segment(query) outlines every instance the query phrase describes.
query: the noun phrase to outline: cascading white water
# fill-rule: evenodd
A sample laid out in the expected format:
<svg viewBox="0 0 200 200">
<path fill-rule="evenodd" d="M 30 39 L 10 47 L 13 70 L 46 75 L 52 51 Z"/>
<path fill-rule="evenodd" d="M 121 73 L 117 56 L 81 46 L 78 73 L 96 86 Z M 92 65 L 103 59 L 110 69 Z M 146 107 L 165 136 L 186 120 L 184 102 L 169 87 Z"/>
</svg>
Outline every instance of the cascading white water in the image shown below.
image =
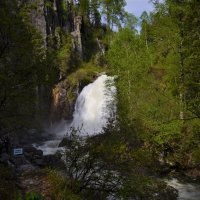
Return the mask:
<svg viewBox="0 0 200 200">
<path fill-rule="evenodd" d="M 116 88 L 114 85 L 114 78 L 106 75 L 101 75 L 92 83 L 84 87 L 77 99 L 75 106 L 75 110 L 73 116 L 73 121 L 70 123 L 63 120 L 58 124 L 51 128 L 48 132 L 55 133 L 55 139 L 53 140 L 47 141 L 41 145 L 42 144 L 34 144 L 35 147 L 43 151 L 44 155 L 53 154 L 59 149 L 58 146 L 63 137 L 66 136 L 70 129 L 70 128 L 74 128 L 78 130 L 81 136 L 89 136 L 101 133 L 103 129 L 107 124 L 109 119 L 114 117 L 116 112 L 116 107 L 115 98 Z"/>
<path fill-rule="evenodd" d="M 114 99 L 114 94 L 115 96 L 116 89 L 113 83 L 114 82 L 114 78 L 106 75 L 101 75 L 101 76 L 97 78 L 94 82 L 90 84 L 85 87 L 84 88 L 78 97 L 77 102 L 76 100 L 75 110 L 73 116 L 73 121 L 71 125 L 73 127 L 76 129 L 80 129 L 81 136 L 82 135 L 91 135 L 99 133 L 101 133 L 104 126 L 105 127 L 110 117 L 112 117 L 115 113 L 116 107 Z"/>
</svg>

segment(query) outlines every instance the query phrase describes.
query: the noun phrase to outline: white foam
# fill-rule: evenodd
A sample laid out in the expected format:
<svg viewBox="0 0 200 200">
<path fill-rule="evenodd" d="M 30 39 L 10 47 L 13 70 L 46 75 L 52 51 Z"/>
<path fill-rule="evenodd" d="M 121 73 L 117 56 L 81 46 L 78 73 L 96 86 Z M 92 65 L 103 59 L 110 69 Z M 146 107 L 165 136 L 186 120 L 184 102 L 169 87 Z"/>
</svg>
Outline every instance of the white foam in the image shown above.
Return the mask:
<svg viewBox="0 0 200 200">
<path fill-rule="evenodd" d="M 115 79 L 106 75 L 101 75 L 101 76 L 97 78 L 94 82 L 90 84 L 85 87 L 84 88 L 78 97 L 78 98 L 76 102 L 75 109 L 73 116 L 73 121 L 71 125 L 73 127 L 77 129 L 80 129 L 81 135 L 92 135 L 97 134 L 102 132 L 103 127 L 106 127 L 107 124 L 110 117 L 111 117 L 115 114 L 116 108 L 115 102 L 114 100 L 114 96 L 116 92 L 116 89 L 113 83 Z"/>
</svg>

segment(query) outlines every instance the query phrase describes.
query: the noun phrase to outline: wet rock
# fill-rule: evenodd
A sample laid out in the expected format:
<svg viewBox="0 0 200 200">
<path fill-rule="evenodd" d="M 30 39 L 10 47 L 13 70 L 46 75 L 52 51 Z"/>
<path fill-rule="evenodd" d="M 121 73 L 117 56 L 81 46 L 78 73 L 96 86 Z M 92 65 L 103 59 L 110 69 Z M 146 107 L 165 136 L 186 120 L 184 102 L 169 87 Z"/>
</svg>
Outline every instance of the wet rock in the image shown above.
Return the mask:
<svg viewBox="0 0 200 200">
<path fill-rule="evenodd" d="M 34 165 L 41 167 L 45 166 L 45 163 L 43 159 L 43 151 L 41 150 L 39 150 L 32 146 L 27 146 L 25 147 L 24 148 L 24 155 L 28 162 Z"/>
<path fill-rule="evenodd" d="M 41 157 L 43 156 L 43 151 L 41 150 L 39 150 L 32 146 L 28 146 L 24 148 L 24 153 L 27 158 L 33 158 L 34 156 Z"/>
</svg>

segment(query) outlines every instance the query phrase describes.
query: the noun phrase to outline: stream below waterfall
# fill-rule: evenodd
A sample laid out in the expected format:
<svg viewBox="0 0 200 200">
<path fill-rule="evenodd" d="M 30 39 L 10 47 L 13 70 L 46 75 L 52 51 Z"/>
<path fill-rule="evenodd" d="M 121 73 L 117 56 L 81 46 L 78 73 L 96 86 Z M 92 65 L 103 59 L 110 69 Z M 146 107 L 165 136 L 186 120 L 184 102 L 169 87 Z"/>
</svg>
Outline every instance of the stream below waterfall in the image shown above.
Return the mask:
<svg viewBox="0 0 200 200">
<path fill-rule="evenodd" d="M 59 145 L 62 140 L 69 132 L 71 127 L 76 129 L 80 129 L 79 134 L 83 136 L 90 136 L 95 135 L 101 133 L 108 122 L 109 118 L 114 118 L 116 111 L 116 106 L 115 99 L 116 88 L 114 85 L 114 78 L 110 77 L 106 75 L 101 75 L 92 83 L 84 87 L 77 99 L 73 116 L 73 120 L 70 122 L 62 121 L 58 124 L 52 125 L 47 132 L 55 134 L 50 140 L 32 145 L 43 151 L 44 155 L 55 154 L 59 150 L 63 150 Z M 165 182 L 177 190 L 179 194 L 178 200 L 200 200 L 200 185 L 193 183 L 187 182 L 183 182 L 175 178 L 170 179 L 164 179 Z"/>
<path fill-rule="evenodd" d="M 175 178 L 171 178 L 173 179 L 165 180 L 165 181 L 168 185 L 174 188 L 178 191 L 179 195 L 178 200 L 200 200 L 200 185 L 195 183 L 183 181 Z"/>
</svg>

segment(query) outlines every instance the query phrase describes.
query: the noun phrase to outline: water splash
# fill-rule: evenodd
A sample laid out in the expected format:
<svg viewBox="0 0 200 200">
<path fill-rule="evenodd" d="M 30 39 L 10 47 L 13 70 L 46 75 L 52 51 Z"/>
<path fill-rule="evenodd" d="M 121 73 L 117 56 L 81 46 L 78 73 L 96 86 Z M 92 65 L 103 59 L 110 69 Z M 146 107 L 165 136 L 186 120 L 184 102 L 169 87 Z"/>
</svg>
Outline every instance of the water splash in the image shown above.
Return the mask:
<svg viewBox="0 0 200 200">
<path fill-rule="evenodd" d="M 38 149 L 43 151 L 43 155 L 51 155 L 55 154 L 57 151 L 61 151 L 64 149 L 61 147 L 59 147 L 59 145 L 61 141 L 60 139 L 55 139 L 57 140 L 49 140 L 41 144 L 33 144 L 33 148 L 34 147 Z"/>
</svg>

